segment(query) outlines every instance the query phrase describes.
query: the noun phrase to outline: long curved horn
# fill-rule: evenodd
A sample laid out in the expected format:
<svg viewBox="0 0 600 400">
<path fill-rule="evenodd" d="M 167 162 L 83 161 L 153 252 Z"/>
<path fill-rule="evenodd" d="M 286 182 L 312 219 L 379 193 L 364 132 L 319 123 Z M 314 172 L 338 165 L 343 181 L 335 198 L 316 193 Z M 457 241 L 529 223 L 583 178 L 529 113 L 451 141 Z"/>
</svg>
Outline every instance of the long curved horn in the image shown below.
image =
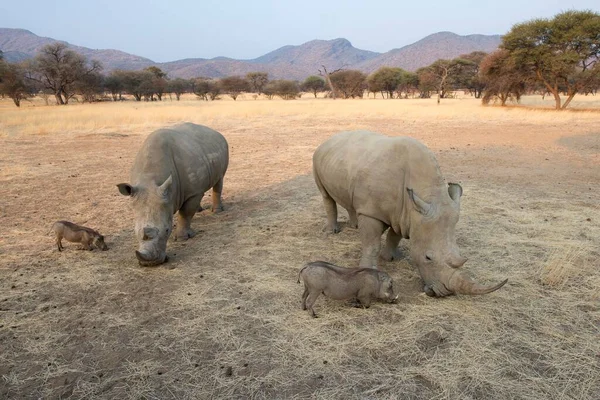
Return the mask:
<svg viewBox="0 0 600 400">
<path fill-rule="evenodd" d="M 470 277 L 462 271 L 455 271 L 451 276 L 448 282 L 447 288 L 458 294 L 477 295 L 481 295 L 490 293 L 499 289 L 507 283 L 508 279 L 505 280 L 495 285 L 487 286 L 482 285 L 476 282 Z"/>
</svg>

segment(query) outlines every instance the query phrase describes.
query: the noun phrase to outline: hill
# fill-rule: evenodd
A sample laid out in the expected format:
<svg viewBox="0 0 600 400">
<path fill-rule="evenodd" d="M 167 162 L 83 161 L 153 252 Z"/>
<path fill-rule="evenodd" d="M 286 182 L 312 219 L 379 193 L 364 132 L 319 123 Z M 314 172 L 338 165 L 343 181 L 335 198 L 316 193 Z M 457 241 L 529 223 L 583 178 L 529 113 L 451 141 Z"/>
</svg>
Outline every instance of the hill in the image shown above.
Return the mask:
<svg viewBox="0 0 600 400">
<path fill-rule="evenodd" d="M 412 71 L 430 64 L 439 58 L 452 58 L 474 51 L 492 51 L 500 45 L 501 35 L 469 35 L 463 36 L 448 32 L 441 32 L 430 35 L 410 45 L 383 53 L 379 53 L 355 48 L 348 40 L 341 38 L 330 40 L 313 40 L 300 45 L 287 45 L 252 60 L 238 60 L 225 57 L 217 57 L 212 59 L 192 58 L 163 63 L 157 63 L 149 59 L 112 49 L 90 49 L 47 37 L 40 37 L 27 30 L 19 29 L 0 28 L 0 48 L 8 61 L 19 61 L 33 57 L 43 46 L 58 41 L 91 59 L 96 59 L 102 62 L 106 72 L 116 69 L 134 70 L 154 65 L 169 73 L 170 77 L 191 78 L 201 76 L 215 78 L 232 75 L 244 75 L 249 72 L 258 71 L 268 72 L 271 79 L 294 79 L 301 80 L 310 75 L 317 74 L 322 64 L 331 70 L 342 67 L 361 70 L 369 74 L 382 66 L 400 67 Z"/>
</svg>

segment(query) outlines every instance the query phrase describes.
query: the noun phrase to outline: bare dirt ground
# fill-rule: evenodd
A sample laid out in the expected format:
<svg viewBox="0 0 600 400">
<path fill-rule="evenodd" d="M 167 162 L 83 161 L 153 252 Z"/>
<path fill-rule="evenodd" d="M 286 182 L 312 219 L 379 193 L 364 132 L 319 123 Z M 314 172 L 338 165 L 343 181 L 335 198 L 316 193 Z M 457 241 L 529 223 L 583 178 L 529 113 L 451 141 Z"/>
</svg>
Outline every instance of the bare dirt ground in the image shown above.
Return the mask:
<svg viewBox="0 0 600 400">
<path fill-rule="evenodd" d="M 312 100 L 307 98 L 293 101 L 242 100 L 205 103 L 191 99 L 178 102 L 44 106 L 38 103 L 17 110 L 5 99 L 0 105 L 0 398 L 147 399 L 249 398 L 402 399 L 596 399 L 600 398 L 600 116 L 598 112 L 563 112 L 483 107 L 474 99 L 447 100 L 437 107 L 434 100 Z M 464 267 L 484 284 L 510 278 L 500 291 L 480 297 L 457 296 L 441 299 L 426 297 L 409 260 L 379 264 L 400 287 L 400 301 L 394 305 L 376 303 L 367 311 L 321 297 L 315 307 L 321 318 L 313 319 L 299 307 L 302 288 L 295 280 L 304 262 L 321 259 L 345 266 L 357 266 L 360 252 L 358 232 L 346 227 L 338 236 L 322 233 L 326 215 L 311 175 L 311 156 L 315 148 L 332 134 L 349 129 L 368 129 L 391 135 L 410 135 L 423 141 L 436 153 L 446 180 L 460 182 L 465 190 L 457 232 L 462 254 L 470 259 Z M 201 233 L 187 242 L 169 242 L 170 267 L 142 268 L 135 261 L 132 215 L 126 198 L 119 195 L 115 184 L 127 181 L 132 159 L 143 140 L 155 128 L 181 121 L 199 122 L 222 132 L 230 143 L 231 160 L 224 187 L 225 213 L 214 215 L 206 211 L 195 216 L 192 226 Z M 107 237 L 109 252 L 87 252 L 68 242 L 59 254 L 48 231 L 54 220 L 65 219 L 97 229 Z"/>
</svg>

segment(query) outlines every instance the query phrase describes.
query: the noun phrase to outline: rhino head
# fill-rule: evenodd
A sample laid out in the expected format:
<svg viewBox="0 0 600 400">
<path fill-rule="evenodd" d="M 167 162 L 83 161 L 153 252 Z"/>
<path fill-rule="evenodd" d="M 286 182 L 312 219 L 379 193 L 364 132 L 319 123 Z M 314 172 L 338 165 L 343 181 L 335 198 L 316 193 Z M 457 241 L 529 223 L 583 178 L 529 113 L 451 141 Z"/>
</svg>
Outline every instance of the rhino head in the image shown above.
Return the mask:
<svg viewBox="0 0 600 400">
<path fill-rule="evenodd" d="M 484 286 L 477 283 L 464 272 L 459 269 L 468 259 L 460 255 L 455 236 L 455 228 L 459 219 L 460 201 L 463 192 L 461 186 L 450 182 L 446 191 L 445 189 L 429 203 L 421 198 L 411 189 L 407 189 L 408 195 L 414 207 L 410 213 L 410 224 L 411 258 L 416 265 L 424 283 L 424 290 L 427 295 L 441 297 L 453 294 L 486 294 L 501 288 L 508 280 L 489 286 Z"/>
<path fill-rule="evenodd" d="M 172 230 L 173 218 L 171 195 L 172 177 L 170 176 L 159 186 L 153 183 L 135 186 L 125 183 L 118 184 L 119 192 L 124 195 L 132 197 L 132 207 L 134 212 L 135 226 L 135 234 L 139 243 L 138 249 L 135 253 L 140 265 L 146 266 L 159 265 L 167 260 L 166 250 L 167 242 Z"/>
</svg>

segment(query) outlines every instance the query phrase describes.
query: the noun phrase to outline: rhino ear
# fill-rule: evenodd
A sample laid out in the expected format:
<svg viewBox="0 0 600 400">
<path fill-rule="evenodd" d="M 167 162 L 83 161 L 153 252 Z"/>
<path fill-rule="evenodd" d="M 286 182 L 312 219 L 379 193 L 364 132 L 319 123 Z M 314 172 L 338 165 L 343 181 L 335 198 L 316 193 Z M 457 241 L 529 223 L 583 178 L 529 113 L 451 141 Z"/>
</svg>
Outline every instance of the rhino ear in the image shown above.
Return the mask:
<svg viewBox="0 0 600 400">
<path fill-rule="evenodd" d="M 411 188 L 407 188 L 407 191 L 410 198 L 415 206 L 416 210 L 420 213 L 424 215 L 427 215 L 431 209 L 431 205 L 425 201 L 420 198 Z"/>
<path fill-rule="evenodd" d="M 463 193 L 463 189 L 462 188 L 459 184 L 455 183 L 448 183 L 448 191 L 450 198 L 456 202 L 458 205 L 460 202 L 460 197 L 461 197 Z"/>
<path fill-rule="evenodd" d="M 158 187 L 158 191 L 160 195 L 166 198 L 169 194 L 171 189 L 172 183 L 172 175 L 168 175 L 170 176 Z"/>
<path fill-rule="evenodd" d="M 135 188 L 132 186 L 126 183 L 119 183 L 121 184 L 117 184 L 118 189 L 121 194 L 125 196 L 133 196 L 135 192 Z"/>
</svg>

